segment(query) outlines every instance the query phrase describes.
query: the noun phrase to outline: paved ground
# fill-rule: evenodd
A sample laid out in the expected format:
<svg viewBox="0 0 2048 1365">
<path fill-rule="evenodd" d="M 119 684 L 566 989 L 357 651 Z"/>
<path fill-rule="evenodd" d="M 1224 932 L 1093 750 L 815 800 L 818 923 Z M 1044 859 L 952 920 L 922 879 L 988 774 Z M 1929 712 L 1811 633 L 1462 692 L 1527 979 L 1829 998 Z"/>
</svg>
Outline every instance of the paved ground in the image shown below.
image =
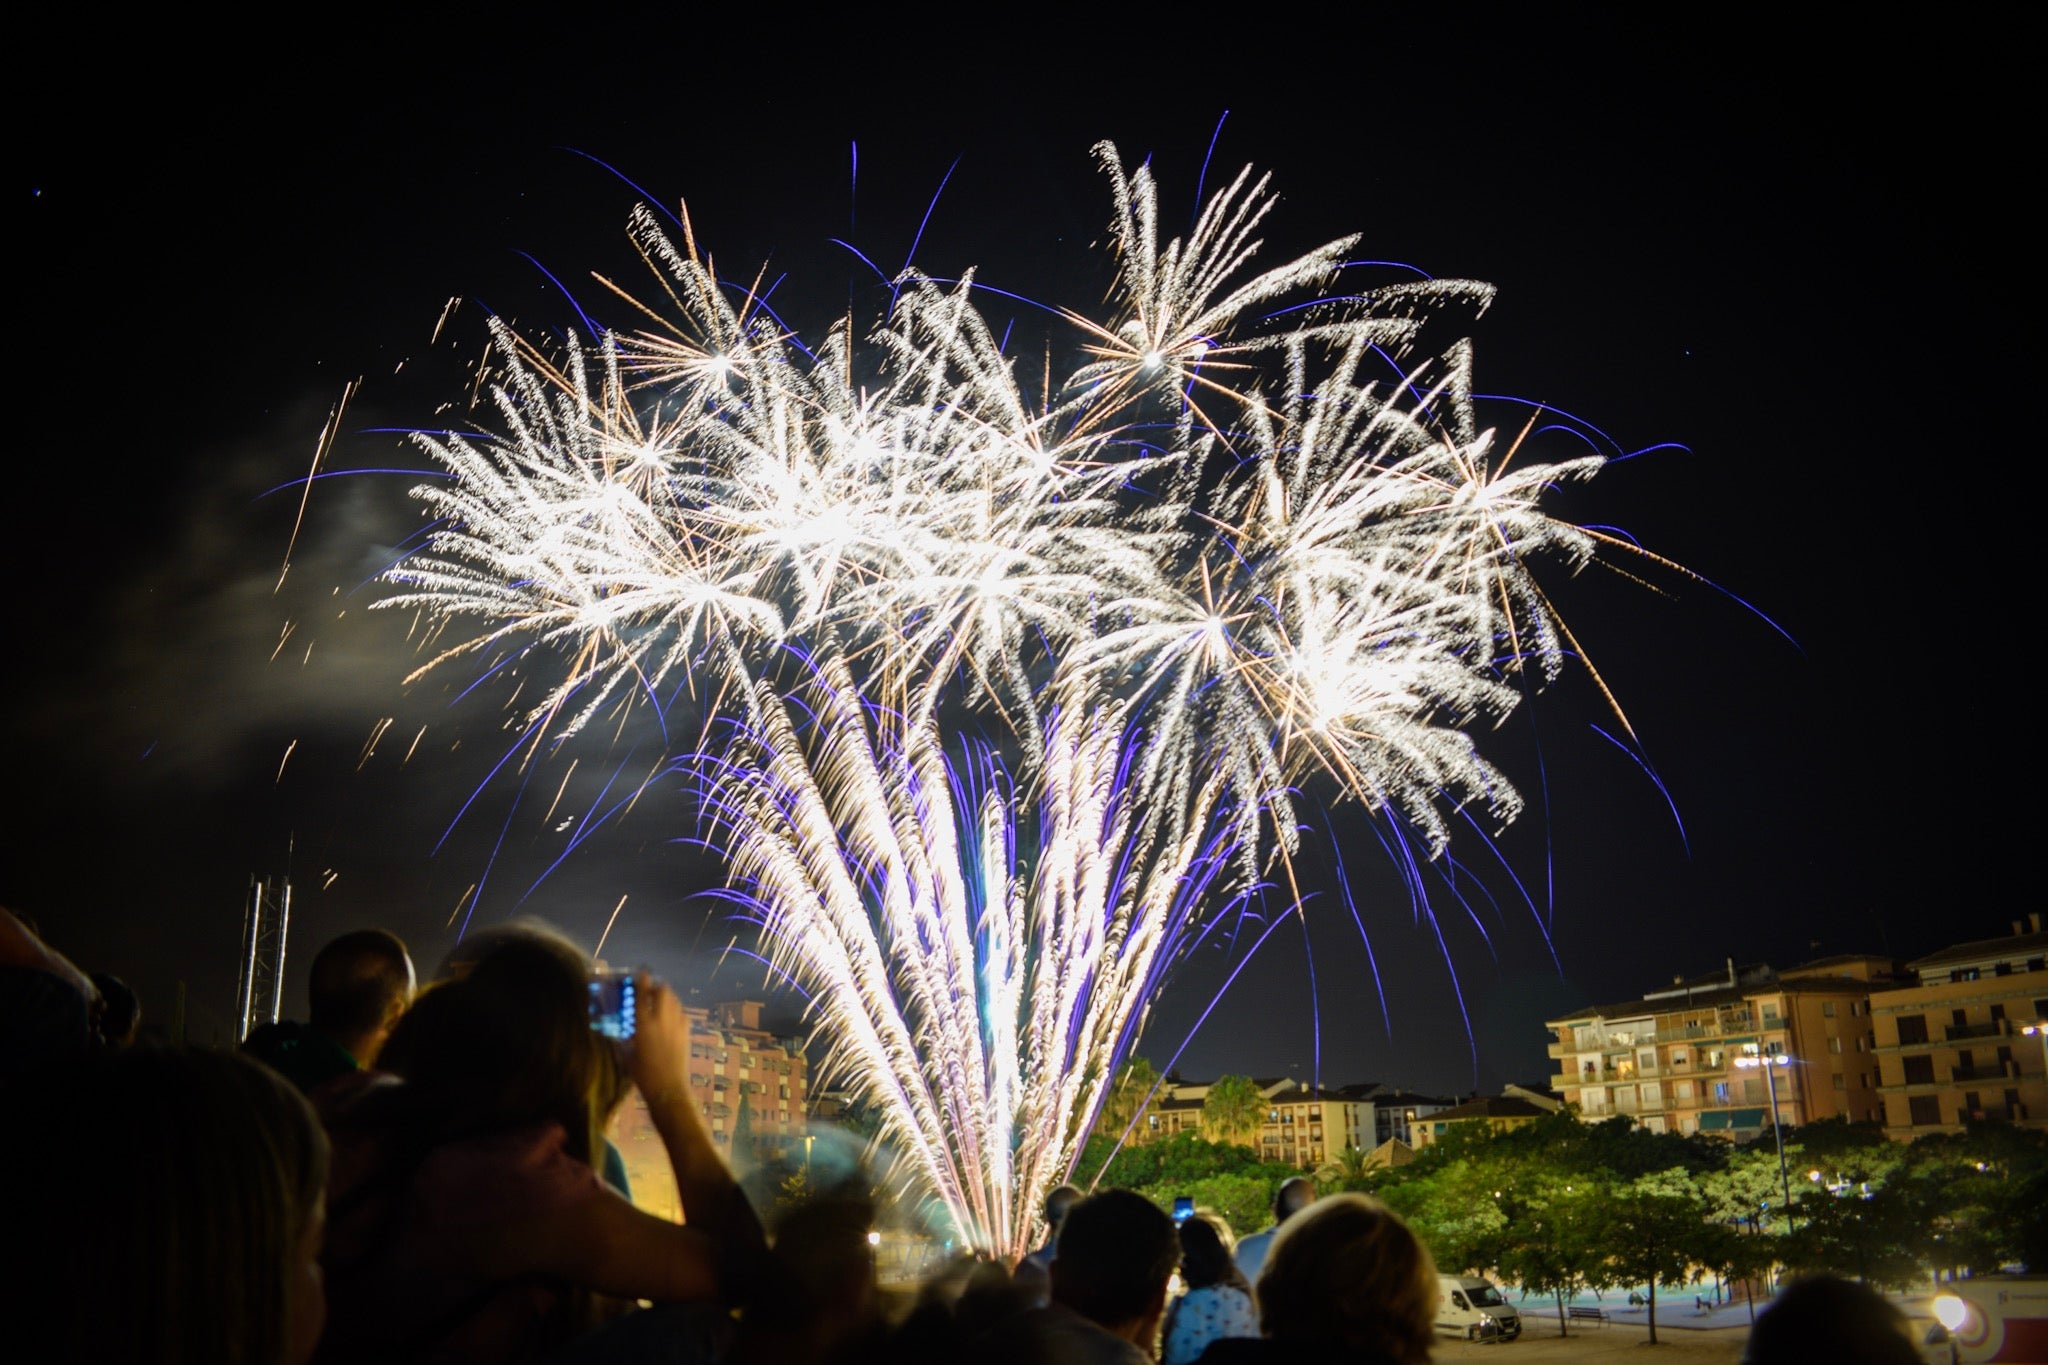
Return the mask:
<svg viewBox="0 0 2048 1365">
<path fill-rule="evenodd" d="M 1523 1336 L 1512 1342 L 1477 1344 L 1443 1338 L 1435 1356 L 1438 1361 L 1482 1361 L 1492 1365 L 1534 1365 L 1538 1362 L 1599 1361 L 1670 1362 L 1674 1365 L 1736 1365 L 1748 1336 L 1748 1325 L 1703 1329 L 1668 1329 L 1660 1317 L 1658 1345 L 1650 1347 L 1645 1327 L 1621 1321 L 1606 1327 L 1574 1327 L 1572 1337 L 1559 1339 L 1554 1318 L 1548 1322 L 1527 1321 Z"/>
</svg>

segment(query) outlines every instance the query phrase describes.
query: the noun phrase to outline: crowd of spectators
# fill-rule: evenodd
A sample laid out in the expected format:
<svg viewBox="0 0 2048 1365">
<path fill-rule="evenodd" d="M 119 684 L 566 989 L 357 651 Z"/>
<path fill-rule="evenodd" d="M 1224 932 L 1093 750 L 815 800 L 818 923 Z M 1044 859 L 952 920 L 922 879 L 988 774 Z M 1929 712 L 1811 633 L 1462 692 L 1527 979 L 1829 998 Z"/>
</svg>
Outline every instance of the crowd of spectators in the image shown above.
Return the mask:
<svg viewBox="0 0 2048 1365">
<path fill-rule="evenodd" d="M 875 1275 L 873 1206 L 863 1189 L 827 1191 L 785 1211 L 770 1234 L 734 1179 L 686 1085 L 691 1026 L 673 992 L 648 973 L 635 974 L 635 1030 L 620 1044 L 590 1027 L 590 958 L 563 936 L 532 922 L 472 936 L 419 991 L 406 945 L 377 929 L 342 935 L 314 959 L 308 1021 L 258 1028 L 238 1053 L 135 1043 L 141 1006 L 118 980 L 80 972 L 26 921 L 0 910 L 0 1101 L 10 1116 L 0 1154 L 8 1180 L 5 1282 L 25 1308 L 8 1325 L 11 1359 L 214 1365 L 853 1365 L 969 1361 L 982 1365 L 1244 1365 L 1312 1359 L 1343 1365 L 1418 1365 L 1429 1360 L 1440 1287 L 1429 1253 L 1399 1216 L 1365 1195 L 1317 1197 L 1308 1180 L 1286 1181 L 1274 1195 L 1274 1225 L 1234 1246 L 1227 1224 L 1200 1209 L 1169 1215 L 1138 1193 L 1057 1188 L 1045 1202 L 1046 1242 L 1016 1266 L 964 1257 L 934 1274 L 912 1299 L 885 1294 Z M 667 1153 L 686 1218 L 678 1224 L 635 1208 L 605 1129 L 630 1089 L 638 1089 Z M 1836 1319 L 1870 1316 L 1867 1291 L 1822 1282 L 1793 1291 L 1758 1324 L 1749 1360 L 1810 1359 Z"/>
</svg>

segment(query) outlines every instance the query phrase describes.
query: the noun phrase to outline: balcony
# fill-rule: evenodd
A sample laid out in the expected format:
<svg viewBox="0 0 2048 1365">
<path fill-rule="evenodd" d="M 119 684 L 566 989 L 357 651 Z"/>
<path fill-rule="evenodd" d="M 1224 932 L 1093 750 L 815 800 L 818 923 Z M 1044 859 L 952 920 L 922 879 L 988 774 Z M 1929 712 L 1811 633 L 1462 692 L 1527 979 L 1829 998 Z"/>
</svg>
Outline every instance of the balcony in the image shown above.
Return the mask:
<svg viewBox="0 0 2048 1365">
<path fill-rule="evenodd" d="M 1966 1068 L 1958 1066 L 1951 1069 L 1952 1080 L 1957 1083 L 1986 1080 L 2015 1079 L 2020 1075 L 2016 1061 L 2008 1060 L 2001 1062 L 1990 1062 Z"/>
<path fill-rule="evenodd" d="M 1985 1038 L 2010 1037 L 2009 1021 L 2000 1019 L 1977 1024 L 1953 1025 L 1947 1026 L 1944 1031 L 1948 1042 Z"/>
</svg>

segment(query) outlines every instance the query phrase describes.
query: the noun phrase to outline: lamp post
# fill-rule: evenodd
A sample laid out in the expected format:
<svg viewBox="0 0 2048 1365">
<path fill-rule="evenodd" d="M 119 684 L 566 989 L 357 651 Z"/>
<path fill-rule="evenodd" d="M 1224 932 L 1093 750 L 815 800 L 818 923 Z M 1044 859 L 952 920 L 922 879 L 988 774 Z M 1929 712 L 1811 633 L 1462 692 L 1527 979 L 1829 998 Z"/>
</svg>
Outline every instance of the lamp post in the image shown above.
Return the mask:
<svg viewBox="0 0 2048 1365">
<path fill-rule="evenodd" d="M 1755 1053 L 1733 1059 L 1734 1065 L 1744 1069 L 1760 1068 L 1764 1071 L 1770 1103 L 1773 1130 L 1784 1198 L 1788 1232 L 1793 1228 L 1790 1189 L 1783 1142 L 1782 1129 L 1775 1091 L 1775 1068 L 1791 1065 L 1791 1059 L 1787 1054 L 1780 1052 L 1768 1054 Z"/>
</svg>

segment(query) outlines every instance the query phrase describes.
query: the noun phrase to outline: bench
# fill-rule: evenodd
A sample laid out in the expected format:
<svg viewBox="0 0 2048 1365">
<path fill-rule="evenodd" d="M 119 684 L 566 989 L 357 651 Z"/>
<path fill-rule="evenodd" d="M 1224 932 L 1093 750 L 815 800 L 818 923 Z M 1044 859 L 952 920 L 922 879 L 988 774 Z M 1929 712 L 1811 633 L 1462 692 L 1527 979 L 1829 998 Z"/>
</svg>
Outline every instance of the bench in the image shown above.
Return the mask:
<svg viewBox="0 0 2048 1365">
<path fill-rule="evenodd" d="M 1568 1306 L 1566 1311 L 1569 1322 L 1598 1322 L 1604 1326 L 1611 1321 L 1608 1312 L 1601 1307 L 1577 1306 Z"/>
</svg>

